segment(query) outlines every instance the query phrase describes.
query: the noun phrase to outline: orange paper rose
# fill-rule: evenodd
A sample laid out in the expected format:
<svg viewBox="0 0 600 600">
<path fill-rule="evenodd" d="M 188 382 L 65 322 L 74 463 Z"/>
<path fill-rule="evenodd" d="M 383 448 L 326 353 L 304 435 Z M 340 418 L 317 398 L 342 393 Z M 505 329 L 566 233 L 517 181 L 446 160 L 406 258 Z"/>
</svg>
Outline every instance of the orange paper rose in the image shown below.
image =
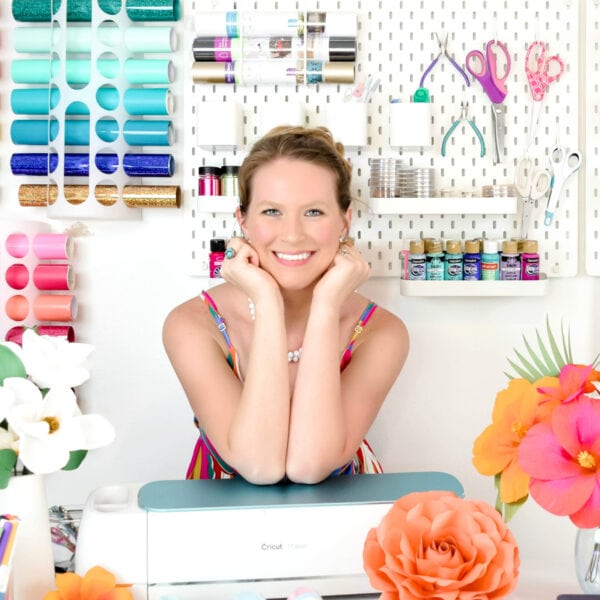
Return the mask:
<svg viewBox="0 0 600 600">
<path fill-rule="evenodd" d="M 396 501 L 377 527 L 370 530 L 365 541 L 363 556 L 365 570 L 373 587 L 382 592 L 381 600 L 418 600 L 422 599 L 449 600 L 490 600 L 504 597 L 514 590 L 518 579 L 520 559 L 515 539 L 497 511 L 486 502 L 465 500 L 448 491 L 431 491 L 410 493 Z"/>
</svg>

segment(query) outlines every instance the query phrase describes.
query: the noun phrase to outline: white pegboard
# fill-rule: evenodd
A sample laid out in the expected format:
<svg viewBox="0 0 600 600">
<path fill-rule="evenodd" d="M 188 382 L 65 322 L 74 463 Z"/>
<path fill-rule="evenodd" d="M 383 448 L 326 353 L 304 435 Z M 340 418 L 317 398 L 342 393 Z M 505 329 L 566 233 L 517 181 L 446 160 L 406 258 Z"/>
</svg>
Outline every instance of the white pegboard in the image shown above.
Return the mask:
<svg viewBox="0 0 600 600">
<path fill-rule="evenodd" d="M 528 44 L 537 39 L 547 42 L 550 54 L 559 54 L 567 66 L 564 75 L 550 86 L 543 105 L 532 155 L 540 166 L 547 166 L 549 150 L 557 140 L 573 149 L 578 147 L 579 3 L 568 0 L 544 1 L 438 0 L 404 1 L 378 0 L 320 0 L 309 5 L 292 0 L 216 1 L 187 0 L 184 4 L 186 74 L 192 73 L 193 13 L 212 10 L 265 11 L 353 11 L 358 19 L 356 82 L 370 74 L 382 80 L 368 107 L 368 145 L 348 152 L 354 166 L 353 189 L 355 200 L 352 233 L 372 268 L 374 277 L 400 277 L 400 252 L 407 247 L 407 240 L 419 236 L 469 239 L 475 237 L 511 238 L 518 235 L 519 215 L 450 214 L 434 215 L 404 214 L 373 214 L 368 203 L 369 157 L 398 157 L 415 166 L 433 167 L 436 171 L 436 189 L 453 188 L 458 196 L 464 190 L 481 190 L 482 185 L 513 182 L 516 162 L 525 153 L 532 105 L 525 72 L 525 55 Z M 192 275 L 208 275 L 208 242 L 213 237 L 230 237 L 236 229 L 232 213 L 205 213 L 197 210 L 197 167 L 201 165 L 240 164 L 246 149 L 258 135 L 260 107 L 283 101 L 300 101 L 305 107 L 307 125 L 323 125 L 326 105 L 341 101 L 350 84 L 288 85 L 259 85 L 193 84 L 189 74 L 184 89 L 186 129 L 186 162 L 183 205 L 187 253 L 186 272 Z M 493 165 L 490 102 L 477 81 L 468 86 L 447 60 L 442 58 L 426 81 L 432 100 L 433 147 L 420 151 L 403 153 L 388 146 L 388 110 L 392 97 L 407 103 L 419 85 L 422 74 L 439 51 L 435 34 L 448 35 L 448 50 L 463 68 L 468 50 L 481 49 L 492 37 L 507 43 L 513 63 L 507 82 L 506 115 L 506 154 L 501 165 Z M 570 178 L 551 227 L 543 226 L 543 206 L 538 206 L 532 220 L 529 237 L 539 240 L 542 268 L 550 276 L 575 276 L 578 268 L 578 178 Z M 236 150 L 207 150 L 196 146 L 196 108 L 200 102 L 241 102 L 244 120 L 244 146 Z M 459 113 L 461 100 L 469 101 L 469 113 L 483 134 L 489 152 L 481 159 L 474 135 L 468 126 L 460 125 L 449 142 L 446 158 L 439 153 L 443 136 Z"/>
<path fill-rule="evenodd" d="M 600 105 L 600 85 L 598 81 L 598 73 L 600 69 L 600 42 L 598 36 L 598 28 L 600 24 L 600 8 L 598 0 L 588 0 L 586 7 L 586 79 L 585 83 L 586 99 L 586 148 L 587 166 L 585 178 L 585 196 L 586 200 L 585 221 L 585 247 L 586 253 L 585 257 L 586 271 L 589 275 L 600 276 L 600 214 L 599 173 L 598 162 L 600 143 L 599 109 Z"/>
</svg>

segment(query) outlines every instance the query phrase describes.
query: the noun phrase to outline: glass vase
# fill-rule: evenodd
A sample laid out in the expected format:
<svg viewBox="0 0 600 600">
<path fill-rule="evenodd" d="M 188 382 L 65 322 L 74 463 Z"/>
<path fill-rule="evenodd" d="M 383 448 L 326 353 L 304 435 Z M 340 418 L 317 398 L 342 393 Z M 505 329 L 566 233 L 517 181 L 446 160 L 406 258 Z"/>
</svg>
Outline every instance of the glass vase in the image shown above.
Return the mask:
<svg viewBox="0 0 600 600">
<path fill-rule="evenodd" d="M 586 593 L 600 594 L 600 527 L 587 529 L 580 528 L 577 532 L 575 546 L 575 564 L 577 579 L 582 590 Z"/>
<path fill-rule="evenodd" d="M 17 516 L 19 520 L 15 542 L 13 559 L 11 567 L 11 600 L 42 600 L 46 593 L 56 589 L 50 525 L 44 478 L 41 474 L 12 476 L 7 487 L 0 490 L 0 514 L 8 514 Z"/>
</svg>

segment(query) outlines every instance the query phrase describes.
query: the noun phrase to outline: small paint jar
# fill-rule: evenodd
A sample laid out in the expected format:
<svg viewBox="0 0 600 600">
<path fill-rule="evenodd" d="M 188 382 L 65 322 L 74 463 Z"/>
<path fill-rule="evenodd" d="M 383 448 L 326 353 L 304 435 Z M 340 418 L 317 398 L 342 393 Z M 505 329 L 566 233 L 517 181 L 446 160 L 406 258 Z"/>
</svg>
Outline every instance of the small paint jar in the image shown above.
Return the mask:
<svg viewBox="0 0 600 600">
<path fill-rule="evenodd" d="M 224 196 L 231 196 L 235 197 L 238 196 L 238 178 L 239 166 L 235 165 L 225 165 L 221 167 L 220 180 L 220 194 Z"/>
<path fill-rule="evenodd" d="M 202 166 L 198 168 L 198 194 L 201 196 L 216 196 L 220 195 L 220 180 L 221 168 L 212 166 Z"/>
<path fill-rule="evenodd" d="M 539 280 L 540 257 L 538 251 L 538 242 L 535 240 L 523 240 L 521 244 L 521 280 Z"/>
<path fill-rule="evenodd" d="M 220 273 L 221 267 L 225 258 L 226 244 L 226 239 L 217 238 L 210 240 L 209 269 L 209 278 L 219 278 L 221 277 Z"/>
</svg>

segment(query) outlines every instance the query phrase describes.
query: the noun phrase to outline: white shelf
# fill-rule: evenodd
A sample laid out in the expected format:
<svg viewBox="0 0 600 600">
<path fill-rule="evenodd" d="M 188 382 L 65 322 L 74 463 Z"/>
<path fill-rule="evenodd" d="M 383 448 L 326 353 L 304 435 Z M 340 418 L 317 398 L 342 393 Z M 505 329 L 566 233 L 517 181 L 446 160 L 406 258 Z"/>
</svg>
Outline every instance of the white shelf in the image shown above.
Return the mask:
<svg viewBox="0 0 600 600">
<path fill-rule="evenodd" d="M 485 280 L 479 281 L 426 281 L 400 280 L 400 288 L 401 294 L 407 296 L 438 296 L 442 297 L 455 296 L 487 296 L 491 297 L 498 296 L 542 296 L 546 294 L 548 280 L 545 274 L 540 274 L 540 279 L 531 281 L 489 281 Z"/>
<path fill-rule="evenodd" d="M 207 213 L 221 213 L 234 214 L 239 204 L 239 197 L 235 196 L 196 196 L 196 207 L 198 212 Z"/>
<path fill-rule="evenodd" d="M 422 198 L 406 198 L 402 197 L 392 198 L 378 198 L 370 197 L 369 202 L 371 211 L 376 214 L 433 214 L 437 215 L 444 214 L 517 214 L 517 197 L 444 197 Z"/>
</svg>

